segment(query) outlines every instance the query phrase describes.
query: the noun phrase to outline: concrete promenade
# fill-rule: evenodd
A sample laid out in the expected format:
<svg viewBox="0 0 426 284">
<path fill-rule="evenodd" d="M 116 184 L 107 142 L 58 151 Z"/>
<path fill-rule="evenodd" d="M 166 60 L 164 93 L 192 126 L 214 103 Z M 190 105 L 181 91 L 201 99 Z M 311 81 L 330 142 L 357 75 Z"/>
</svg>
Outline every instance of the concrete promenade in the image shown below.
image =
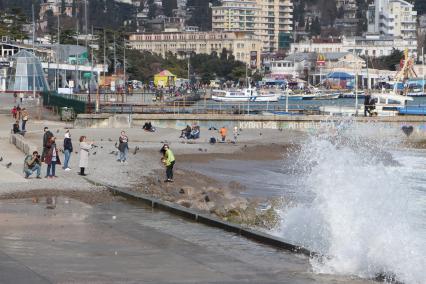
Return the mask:
<svg viewBox="0 0 426 284">
<path fill-rule="evenodd" d="M 92 206 L 64 197 L 58 197 L 55 210 L 47 210 L 44 198 L 35 202 L 30 199 L 0 201 L 0 283 L 293 283 L 367 283 L 363 280 L 353 280 L 347 277 L 317 275 L 312 272 L 307 258 L 257 244 L 232 233 L 183 220 L 164 212 L 154 211 L 136 204 L 117 201 L 105 204 Z"/>
</svg>

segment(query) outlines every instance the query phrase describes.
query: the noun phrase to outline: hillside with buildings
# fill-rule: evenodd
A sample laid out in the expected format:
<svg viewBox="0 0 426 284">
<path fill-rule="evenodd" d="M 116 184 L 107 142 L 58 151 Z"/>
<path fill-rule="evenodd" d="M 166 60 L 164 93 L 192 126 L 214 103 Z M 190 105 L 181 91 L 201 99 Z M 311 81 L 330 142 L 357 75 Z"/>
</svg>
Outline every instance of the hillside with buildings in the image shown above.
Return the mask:
<svg viewBox="0 0 426 284">
<path fill-rule="evenodd" d="M 0 0 L 0 35 L 5 43 L 30 46 L 35 36 L 34 44 L 53 50 L 56 44 L 79 45 L 85 49 L 85 62 L 106 62 L 109 73 L 123 72 L 125 64 L 130 78 L 151 78 L 154 70 L 164 67 L 173 69 L 179 75 L 193 73 L 204 79 L 218 77 L 235 79 L 245 75 L 240 64 L 244 64 L 254 73 L 267 77 L 274 73 L 274 67 L 283 67 L 273 62 L 286 59 L 291 54 L 296 61 L 302 57 L 306 65 L 297 76 L 305 78 L 316 69 L 315 59 L 325 54 L 329 58 L 349 60 L 348 53 L 354 54 L 357 60 L 369 57 L 375 66 L 392 69 L 401 57 L 401 52 L 406 49 L 417 62 L 421 61 L 422 50 L 426 43 L 426 1 L 382 0 L 192 0 L 39 0 L 32 1 L 17 0 Z M 235 67 L 209 72 L 198 66 L 196 55 L 213 55 L 230 61 L 223 64 Z M 145 58 L 150 61 L 150 71 L 131 64 L 141 61 L 137 58 Z M 294 63 L 287 63 L 288 69 L 277 77 L 291 77 L 295 71 Z M 124 58 L 126 49 L 132 49 L 128 54 L 127 63 Z M 34 7 L 34 26 L 31 18 Z M 193 66 L 189 71 L 187 61 Z M 57 60 L 54 54 L 50 61 Z"/>
</svg>

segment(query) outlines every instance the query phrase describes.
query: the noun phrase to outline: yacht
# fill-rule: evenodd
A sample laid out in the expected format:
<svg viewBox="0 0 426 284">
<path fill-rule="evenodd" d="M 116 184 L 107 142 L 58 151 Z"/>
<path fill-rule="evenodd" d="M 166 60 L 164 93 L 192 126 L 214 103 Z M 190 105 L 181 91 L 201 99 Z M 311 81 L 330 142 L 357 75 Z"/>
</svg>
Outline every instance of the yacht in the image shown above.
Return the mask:
<svg viewBox="0 0 426 284">
<path fill-rule="evenodd" d="M 413 97 L 392 93 L 394 92 L 388 93 L 381 92 L 379 93 L 372 93 L 370 96 L 376 100 L 375 108 L 372 112 L 374 116 L 394 116 L 398 115 L 401 109 L 406 107 L 408 101 L 413 101 Z M 343 106 L 324 106 L 320 107 L 321 113 L 326 114 L 333 115 L 352 116 L 356 114 L 356 111 L 359 116 L 364 116 L 364 105 L 361 100 L 357 110 L 353 107 Z"/>
<path fill-rule="evenodd" d="M 281 94 L 270 92 L 266 93 L 262 93 L 258 92 L 255 88 L 245 88 L 241 90 L 214 90 L 211 99 L 218 102 L 277 102 Z"/>
</svg>

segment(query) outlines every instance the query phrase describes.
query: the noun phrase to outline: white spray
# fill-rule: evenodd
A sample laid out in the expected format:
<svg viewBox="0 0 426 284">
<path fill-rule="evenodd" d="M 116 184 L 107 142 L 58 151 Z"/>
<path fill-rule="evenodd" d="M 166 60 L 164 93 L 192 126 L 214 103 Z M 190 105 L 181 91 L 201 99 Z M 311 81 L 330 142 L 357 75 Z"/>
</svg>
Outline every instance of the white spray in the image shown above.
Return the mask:
<svg viewBox="0 0 426 284">
<path fill-rule="evenodd" d="M 302 148 L 299 161 L 296 166 L 304 168 L 303 183 L 303 190 L 311 191 L 315 197 L 310 204 L 303 204 L 293 208 L 284 208 L 282 214 L 282 223 L 278 234 L 286 239 L 305 246 L 326 256 L 320 259 L 312 259 L 313 269 L 319 273 L 354 275 L 370 278 L 382 274 L 392 275 L 399 281 L 407 283 L 426 283 L 426 247 L 425 222 L 422 228 L 415 228 L 411 208 L 416 205 L 417 192 L 411 189 L 405 172 L 380 145 L 379 141 L 370 141 L 351 135 L 334 134 L 332 138 L 325 135 L 312 137 Z"/>
</svg>

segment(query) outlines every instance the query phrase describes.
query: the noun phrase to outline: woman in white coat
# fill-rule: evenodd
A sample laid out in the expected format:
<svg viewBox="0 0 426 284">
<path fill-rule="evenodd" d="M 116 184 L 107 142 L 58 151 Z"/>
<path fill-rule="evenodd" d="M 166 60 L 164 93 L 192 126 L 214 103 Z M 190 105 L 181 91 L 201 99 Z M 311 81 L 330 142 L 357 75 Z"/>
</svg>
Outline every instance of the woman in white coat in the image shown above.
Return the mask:
<svg viewBox="0 0 426 284">
<path fill-rule="evenodd" d="M 79 174 L 83 176 L 86 176 L 85 172 L 85 168 L 89 167 L 88 166 L 89 156 L 89 151 L 92 147 L 93 143 L 91 142 L 86 142 L 86 136 L 81 136 L 79 140 L 80 142 L 80 157 L 79 162 L 80 172 Z"/>
</svg>

